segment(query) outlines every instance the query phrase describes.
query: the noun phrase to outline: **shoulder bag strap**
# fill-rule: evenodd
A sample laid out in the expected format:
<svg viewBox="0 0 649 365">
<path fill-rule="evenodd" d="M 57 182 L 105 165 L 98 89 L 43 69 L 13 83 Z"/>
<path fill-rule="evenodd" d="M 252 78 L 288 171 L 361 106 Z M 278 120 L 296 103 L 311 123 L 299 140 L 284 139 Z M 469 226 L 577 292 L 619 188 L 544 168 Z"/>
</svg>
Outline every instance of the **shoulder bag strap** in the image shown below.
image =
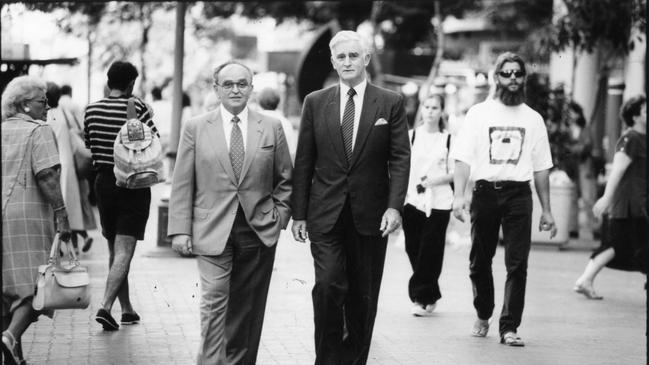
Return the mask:
<svg viewBox="0 0 649 365">
<path fill-rule="evenodd" d="M 128 99 L 127 108 L 127 120 L 129 120 L 137 117 L 134 100 L 134 98 L 132 97 Z"/>
<path fill-rule="evenodd" d="M 449 164 L 448 157 L 449 159 L 450 150 L 450 146 L 451 134 L 449 133 L 447 137 L 446 148 L 447 146 L 447 153 L 446 170 L 447 175 L 449 172 L 449 167 L 448 169 Z"/>
<path fill-rule="evenodd" d="M 35 128 L 34 127 L 28 136 L 25 149 L 24 154 L 19 166 L 17 174 L 7 191 L 7 195 L 3 197 L 2 212 L 4 216 L 5 210 L 9 200 L 12 194 L 16 184 L 22 171 L 28 150 L 31 144 L 32 137 L 35 130 L 41 126 L 37 125 Z"/>
<path fill-rule="evenodd" d="M 413 132 L 411 138 L 411 145 L 415 145 L 414 144 L 416 133 L 416 128 L 413 128 L 412 130 Z"/>
</svg>

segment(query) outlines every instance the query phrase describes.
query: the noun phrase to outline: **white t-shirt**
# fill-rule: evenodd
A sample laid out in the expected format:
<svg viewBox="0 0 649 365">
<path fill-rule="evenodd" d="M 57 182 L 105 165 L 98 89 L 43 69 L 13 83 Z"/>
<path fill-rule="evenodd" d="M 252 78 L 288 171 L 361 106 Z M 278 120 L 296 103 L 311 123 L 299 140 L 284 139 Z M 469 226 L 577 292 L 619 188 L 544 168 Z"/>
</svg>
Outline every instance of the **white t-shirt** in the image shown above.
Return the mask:
<svg viewBox="0 0 649 365">
<path fill-rule="evenodd" d="M 423 126 L 419 126 L 416 130 L 414 143 L 411 147 L 411 164 L 408 191 L 405 202 L 412 205 L 429 216 L 431 209 L 448 210 L 452 208 L 453 192 L 449 183 L 447 183 L 426 188 L 425 192 L 421 194 L 417 193 L 416 185 L 421 183 L 423 176 L 432 177 L 438 177 L 453 173 L 453 166 L 452 161 L 447 167 L 447 157 L 448 155 L 447 144 L 449 134 L 446 132 L 427 132 Z M 411 142 L 413 130 L 409 132 Z"/>
<path fill-rule="evenodd" d="M 553 166 L 546 127 L 541 116 L 535 111 L 525 104 L 514 106 L 507 106 L 498 100 L 490 99 L 470 108 L 466 116 L 459 134 L 451 147 L 450 158 L 464 162 L 470 165 L 471 169 L 470 179 L 474 181 L 482 179 L 490 181 L 506 180 L 517 181 L 528 181 L 533 179 L 533 172 L 549 169 Z"/>
</svg>

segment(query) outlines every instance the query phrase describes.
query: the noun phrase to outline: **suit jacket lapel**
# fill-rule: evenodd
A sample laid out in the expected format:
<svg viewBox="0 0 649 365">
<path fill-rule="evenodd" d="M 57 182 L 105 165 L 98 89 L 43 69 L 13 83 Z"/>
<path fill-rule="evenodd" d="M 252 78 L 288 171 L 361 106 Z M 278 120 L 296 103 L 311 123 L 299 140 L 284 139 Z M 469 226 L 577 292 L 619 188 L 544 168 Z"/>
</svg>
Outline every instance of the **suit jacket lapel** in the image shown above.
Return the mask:
<svg viewBox="0 0 649 365">
<path fill-rule="evenodd" d="M 350 167 L 354 165 L 357 160 L 371 130 L 375 121 L 375 117 L 377 112 L 376 104 L 377 95 L 375 92 L 375 87 L 368 83 L 365 91 L 356 139 L 354 145 Z"/>
<path fill-rule="evenodd" d="M 261 116 L 255 112 L 249 109 L 248 119 L 247 132 L 244 162 L 241 173 L 241 179 L 245 176 L 250 166 L 255 153 L 259 146 L 258 146 L 261 139 L 261 135 L 263 134 L 263 130 L 261 122 Z"/>
<path fill-rule="evenodd" d="M 209 125 L 207 129 L 208 133 L 208 143 L 215 152 L 216 158 L 231 180 L 233 184 L 238 185 L 238 183 L 235 178 L 230 159 L 224 132 L 221 116 L 217 109 L 209 119 L 207 120 Z M 200 139 L 200 136 L 196 137 Z"/>
<path fill-rule="evenodd" d="M 340 87 L 336 86 L 331 93 L 327 104 L 325 110 L 326 125 L 330 135 L 330 139 L 333 145 L 335 151 L 339 156 L 339 160 L 344 162 L 347 165 L 341 129 L 340 118 Z"/>
</svg>

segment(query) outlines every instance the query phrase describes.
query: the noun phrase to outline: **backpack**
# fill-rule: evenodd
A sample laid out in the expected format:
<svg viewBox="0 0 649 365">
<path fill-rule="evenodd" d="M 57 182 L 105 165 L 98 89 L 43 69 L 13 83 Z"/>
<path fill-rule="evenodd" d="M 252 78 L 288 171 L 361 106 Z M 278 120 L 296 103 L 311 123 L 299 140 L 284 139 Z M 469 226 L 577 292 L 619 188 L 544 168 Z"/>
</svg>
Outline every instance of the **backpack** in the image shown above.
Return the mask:
<svg viewBox="0 0 649 365">
<path fill-rule="evenodd" d="M 164 181 L 163 160 L 162 146 L 159 139 L 153 132 L 150 127 L 140 121 L 137 117 L 133 98 L 129 98 L 127 106 L 127 122 L 121 127 L 114 144 L 114 172 L 116 179 L 116 185 L 129 189 L 135 189 L 146 188 Z"/>
</svg>

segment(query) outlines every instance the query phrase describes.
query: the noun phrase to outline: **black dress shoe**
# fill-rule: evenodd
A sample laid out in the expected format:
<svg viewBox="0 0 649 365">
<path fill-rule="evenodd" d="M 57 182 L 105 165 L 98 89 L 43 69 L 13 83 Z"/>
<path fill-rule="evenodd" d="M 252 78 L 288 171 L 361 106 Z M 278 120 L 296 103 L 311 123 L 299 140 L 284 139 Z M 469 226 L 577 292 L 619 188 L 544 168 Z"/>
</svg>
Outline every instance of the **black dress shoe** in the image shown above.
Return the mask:
<svg viewBox="0 0 649 365">
<path fill-rule="evenodd" d="M 98 323 L 102 324 L 104 330 L 109 331 L 114 331 L 119 329 L 119 326 L 115 320 L 111 315 L 109 312 L 102 308 L 103 309 L 99 309 L 96 315 L 95 319 Z"/>
<path fill-rule="evenodd" d="M 138 323 L 140 321 L 140 317 L 137 313 L 133 312 L 134 313 L 123 313 L 121 319 L 121 324 L 124 325 L 129 325 Z"/>
</svg>

